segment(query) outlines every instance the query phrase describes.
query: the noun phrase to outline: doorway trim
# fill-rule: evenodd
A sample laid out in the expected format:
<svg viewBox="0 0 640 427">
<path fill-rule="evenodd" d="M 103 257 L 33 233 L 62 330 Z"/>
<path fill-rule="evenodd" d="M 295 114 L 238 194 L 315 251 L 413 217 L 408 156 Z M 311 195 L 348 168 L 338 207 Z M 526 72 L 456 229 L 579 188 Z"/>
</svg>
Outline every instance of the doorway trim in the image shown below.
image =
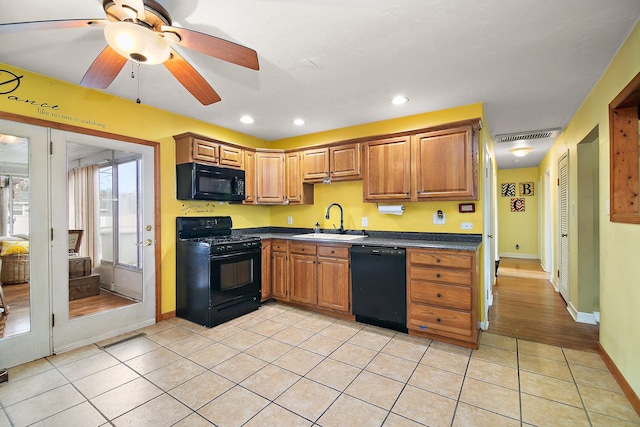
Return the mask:
<svg viewBox="0 0 640 427">
<path fill-rule="evenodd" d="M 48 128 L 77 133 L 80 134 L 105 138 L 136 144 L 146 145 L 153 148 L 154 168 L 154 216 L 156 220 L 156 224 L 154 232 L 155 245 L 154 246 L 155 268 L 155 318 L 157 323 L 162 320 L 161 308 L 162 294 L 162 290 L 161 286 L 162 280 L 162 271 L 160 263 L 161 257 L 161 212 L 160 197 L 161 193 L 160 170 L 160 143 L 152 141 L 106 132 L 30 117 L 18 115 L 12 113 L 0 112 L 0 119 Z"/>
</svg>

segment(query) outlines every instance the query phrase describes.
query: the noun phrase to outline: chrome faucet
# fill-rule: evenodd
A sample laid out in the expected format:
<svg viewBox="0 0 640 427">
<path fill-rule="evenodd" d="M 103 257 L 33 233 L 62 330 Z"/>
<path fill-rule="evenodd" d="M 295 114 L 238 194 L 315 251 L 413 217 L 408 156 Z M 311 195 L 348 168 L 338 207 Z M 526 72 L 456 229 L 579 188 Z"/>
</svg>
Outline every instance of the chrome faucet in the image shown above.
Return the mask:
<svg viewBox="0 0 640 427">
<path fill-rule="evenodd" d="M 344 215 L 343 209 L 341 205 L 337 203 L 333 203 L 328 207 L 325 218 L 330 220 L 330 211 L 333 206 L 337 206 L 340 210 L 340 227 L 338 230 L 339 234 L 346 234 L 346 230 L 345 230 L 343 225 Z"/>
</svg>

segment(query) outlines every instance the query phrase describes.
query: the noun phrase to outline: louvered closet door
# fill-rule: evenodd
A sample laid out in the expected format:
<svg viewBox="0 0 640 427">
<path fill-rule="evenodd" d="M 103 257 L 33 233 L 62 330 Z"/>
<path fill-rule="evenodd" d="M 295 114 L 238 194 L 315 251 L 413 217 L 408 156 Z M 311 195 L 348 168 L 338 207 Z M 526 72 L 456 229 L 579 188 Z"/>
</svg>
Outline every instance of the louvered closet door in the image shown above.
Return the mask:
<svg viewBox="0 0 640 427">
<path fill-rule="evenodd" d="M 568 156 L 565 155 L 560 161 L 558 170 L 559 182 L 558 195 L 559 199 L 558 203 L 559 209 L 559 232 L 560 230 L 559 243 L 560 252 L 559 261 L 559 268 L 558 289 L 567 304 L 569 300 L 569 285 L 568 281 L 569 267 L 569 240 L 568 236 L 569 224 L 569 171 Z"/>
</svg>

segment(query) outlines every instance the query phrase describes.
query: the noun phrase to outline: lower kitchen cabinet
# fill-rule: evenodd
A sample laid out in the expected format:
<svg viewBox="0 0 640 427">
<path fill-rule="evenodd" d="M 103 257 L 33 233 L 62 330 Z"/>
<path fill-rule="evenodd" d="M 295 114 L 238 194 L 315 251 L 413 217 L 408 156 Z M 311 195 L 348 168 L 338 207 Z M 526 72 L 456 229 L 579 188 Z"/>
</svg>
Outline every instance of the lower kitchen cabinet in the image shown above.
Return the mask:
<svg viewBox="0 0 640 427">
<path fill-rule="evenodd" d="M 317 285 L 318 289 L 317 306 L 345 313 L 349 313 L 350 309 L 350 279 L 349 256 L 349 248 L 344 246 L 318 246 L 318 268 Z"/>
<path fill-rule="evenodd" d="M 477 251 L 442 250 L 409 248 L 407 254 L 408 287 L 407 292 L 407 326 L 412 334 L 445 341 L 474 348 L 478 347 L 478 310 L 477 306 L 478 280 Z"/>
<path fill-rule="evenodd" d="M 283 301 L 289 301 L 289 297 L 287 277 L 287 245 L 285 240 L 272 240 L 271 245 L 271 290 L 273 298 Z"/>
<path fill-rule="evenodd" d="M 296 302 L 312 305 L 317 305 L 317 284 L 316 245 L 312 244 L 305 244 L 294 242 L 289 242 L 289 274 L 290 300 Z"/>
<path fill-rule="evenodd" d="M 271 241 L 265 240 L 267 241 L 262 241 L 261 273 L 261 301 L 269 300 L 272 296 L 271 283 Z"/>
<path fill-rule="evenodd" d="M 350 314 L 351 307 L 350 292 L 350 279 L 349 246 L 343 245 L 321 245 L 299 242 L 289 241 L 287 253 L 283 255 L 277 248 L 275 239 L 272 243 L 272 288 L 273 298 L 282 301 L 288 301 L 298 303 L 312 309 L 346 315 Z"/>
</svg>

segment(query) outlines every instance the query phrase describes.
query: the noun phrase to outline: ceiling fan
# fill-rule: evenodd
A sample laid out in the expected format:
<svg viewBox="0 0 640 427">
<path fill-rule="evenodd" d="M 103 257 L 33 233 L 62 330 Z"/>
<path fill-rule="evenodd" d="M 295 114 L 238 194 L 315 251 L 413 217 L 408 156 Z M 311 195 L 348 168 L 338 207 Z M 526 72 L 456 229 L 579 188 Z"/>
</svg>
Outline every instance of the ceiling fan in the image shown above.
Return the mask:
<svg viewBox="0 0 640 427">
<path fill-rule="evenodd" d="M 106 89 L 120 72 L 129 59 L 141 64 L 163 64 L 178 81 L 203 105 L 209 105 L 222 100 L 217 93 L 189 62 L 184 59 L 172 46 L 181 46 L 238 65 L 259 71 L 257 54 L 254 50 L 220 38 L 192 30 L 172 26 L 172 22 L 169 13 L 154 0 L 103 0 L 103 6 L 107 19 L 74 19 L 39 21 L 0 24 L 0 34 L 6 33 L 84 27 L 103 26 L 107 45 L 94 61 L 80 82 L 82 86 L 100 89 Z"/>
</svg>

